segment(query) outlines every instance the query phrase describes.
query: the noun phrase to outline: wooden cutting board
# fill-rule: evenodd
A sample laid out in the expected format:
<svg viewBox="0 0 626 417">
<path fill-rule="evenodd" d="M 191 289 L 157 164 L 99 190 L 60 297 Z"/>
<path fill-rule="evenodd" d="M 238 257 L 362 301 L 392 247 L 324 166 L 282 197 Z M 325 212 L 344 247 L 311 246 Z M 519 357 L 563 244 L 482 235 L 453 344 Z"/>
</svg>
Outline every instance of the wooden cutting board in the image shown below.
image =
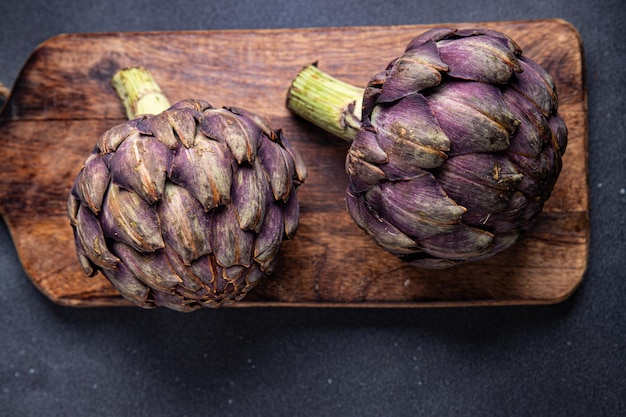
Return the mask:
<svg viewBox="0 0 626 417">
<path fill-rule="evenodd" d="M 85 278 L 76 258 L 71 229 L 66 212 L 66 201 L 73 179 L 100 134 L 126 119 L 124 111 L 108 81 L 116 69 L 138 64 L 148 67 L 172 102 L 189 97 L 204 98 L 215 106 L 240 106 L 267 116 L 275 128 L 281 127 L 302 154 L 309 169 L 309 181 L 300 188 L 301 221 L 296 238 L 284 245 L 278 270 L 251 293 L 239 306 L 340 306 L 403 307 L 538 304 L 556 303 L 565 299 L 581 284 L 587 265 L 589 235 L 587 161 L 587 111 L 581 40 L 575 28 L 561 20 L 536 20 L 445 25 L 459 28 L 486 27 L 506 32 L 520 44 L 525 54 L 543 65 L 554 76 L 560 99 L 560 111 L 569 129 L 569 141 L 561 177 L 536 227 L 512 248 L 486 261 L 465 264 L 448 270 L 422 270 L 404 263 L 377 247 L 353 222 L 345 209 L 344 192 L 348 181 L 343 168 L 348 145 L 292 115 L 285 107 L 285 94 L 291 80 L 303 65 L 317 60 L 321 69 L 361 87 L 393 58 L 400 55 L 411 38 L 436 25 L 137 33 L 68 34 L 53 37 L 39 46 L 26 62 L 0 115 L 0 160 L 0 210 L 8 226 L 24 269 L 35 285 L 54 302 L 69 306 L 101 306 L 128 305 L 102 275 Z"/>
</svg>

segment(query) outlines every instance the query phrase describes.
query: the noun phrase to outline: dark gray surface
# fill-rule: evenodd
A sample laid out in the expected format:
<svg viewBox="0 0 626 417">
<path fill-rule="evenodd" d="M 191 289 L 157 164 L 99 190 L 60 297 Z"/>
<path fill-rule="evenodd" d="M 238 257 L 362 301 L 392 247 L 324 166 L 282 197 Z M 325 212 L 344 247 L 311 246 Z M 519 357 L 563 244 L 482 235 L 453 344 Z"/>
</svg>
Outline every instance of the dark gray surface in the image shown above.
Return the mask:
<svg viewBox="0 0 626 417">
<path fill-rule="evenodd" d="M 356 1 L 182 1 L 178 2 L 118 1 L 91 2 L 3 0 L 0 4 L 0 81 L 10 87 L 31 51 L 45 39 L 63 32 L 80 32 L 378 25 L 504 20 L 559 17 L 570 21 L 581 33 L 585 50 L 589 104 L 589 151 L 592 236 L 588 271 L 582 286 L 569 300 L 555 306 L 413 310 L 321 309 L 242 309 L 205 310 L 186 315 L 163 310 L 147 311 L 133 308 L 75 309 L 55 306 L 34 288 L 23 271 L 5 224 L 0 221 L 0 416 L 461 416 L 625 416 L 626 402 L 626 255 L 624 214 L 626 198 L 624 103 L 626 79 L 624 71 L 626 16 L 622 0 L 593 2 L 566 0 L 548 2 L 484 0 L 474 2 Z"/>
</svg>

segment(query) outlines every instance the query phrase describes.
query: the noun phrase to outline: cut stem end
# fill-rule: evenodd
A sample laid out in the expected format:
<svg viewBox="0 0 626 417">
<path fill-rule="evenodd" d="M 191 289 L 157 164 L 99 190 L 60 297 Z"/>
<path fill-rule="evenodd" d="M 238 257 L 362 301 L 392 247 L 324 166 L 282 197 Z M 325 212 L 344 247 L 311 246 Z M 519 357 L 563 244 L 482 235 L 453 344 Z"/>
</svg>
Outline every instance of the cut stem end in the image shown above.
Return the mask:
<svg viewBox="0 0 626 417">
<path fill-rule="evenodd" d="M 361 112 L 364 89 L 343 82 L 318 69 L 314 63 L 304 67 L 293 80 L 287 94 L 287 107 L 296 114 L 332 134 L 350 143 L 355 137 L 361 123 Z"/>
<path fill-rule="evenodd" d="M 129 120 L 145 114 L 159 114 L 170 107 L 169 101 L 154 79 L 149 71 L 143 67 L 130 67 L 119 70 L 115 73 L 111 80 L 111 85 L 116 91 L 126 111 L 127 116 Z"/>
</svg>

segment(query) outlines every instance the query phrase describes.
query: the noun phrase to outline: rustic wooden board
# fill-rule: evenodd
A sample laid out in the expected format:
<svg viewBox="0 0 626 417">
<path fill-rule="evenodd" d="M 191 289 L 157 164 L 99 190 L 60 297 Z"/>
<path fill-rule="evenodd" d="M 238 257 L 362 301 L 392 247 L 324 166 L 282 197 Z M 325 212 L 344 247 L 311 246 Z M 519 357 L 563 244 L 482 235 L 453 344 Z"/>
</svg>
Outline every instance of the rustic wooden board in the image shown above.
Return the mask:
<svg viewBox="0 0 626 417">
<path fill-rule="evenodd" d="M 445 270 L 427 271 L 405 264 L 378 248 L 353 222 L 345 210 L 344 193 L 348 181 L 343 170 L 347 145 L 289 113 L 283 104 L 290 81 L 303 65 L 317 60 L 321 68 L 348 82 L 364 86 L 368 78 L 401 53 L 409 39 L 433 26 L 419 25 L 405 26 L 96 34 L 65 34 L 46 41 L 35 50 L 21 72 L 0 117 L 1 159 L 0 208 L 9 228 L 23 266 L 35 285 L 55 303 L 71 306 L 101 306 L 128 305 L 102 275 L 85 278 L 76 259 L 71 231 L 66 212 L 66 199 L 74 177 L 99 135 L 126 116 L 108 80 L 116 69 L 130 65 L 144 65 L 150 69 L 172 102 L 189 97 L 204 98 L 216 106 L 227 105 L 244 107 L 268 116 L 274 127 L 281 127 L 306 160 L 310 174 L 308 182 L 300 188 L 301 222 L 296 239 L 284 245 L 278 270 L 238 306 L 323 306 L 412 307 L 556 303 L 567 298 L 582 281 L 587 264 L 589 236 L 587 162 L 587 117 L 581 41 L 576 29 L 562 20 L 542 20 L 456 24 L 460 28 L 483 26 L 506 32 L 519 42 L 526 54 L 546 67 L 554 76 L 560 99 L 560 111 L 569 128 L 569 143 L 560 180 L 536 227 L 511 249 L 490 259 Z"/>
</svg>

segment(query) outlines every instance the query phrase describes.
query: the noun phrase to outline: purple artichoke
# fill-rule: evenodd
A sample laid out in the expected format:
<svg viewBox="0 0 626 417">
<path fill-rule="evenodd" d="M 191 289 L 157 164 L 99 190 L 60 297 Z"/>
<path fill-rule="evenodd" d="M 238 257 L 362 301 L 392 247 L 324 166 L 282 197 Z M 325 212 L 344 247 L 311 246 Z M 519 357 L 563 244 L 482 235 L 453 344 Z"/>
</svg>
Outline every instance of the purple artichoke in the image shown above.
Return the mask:
<svg viewBox="0 0 626 417">
<path fill-rule="evenodd" d="M 297 114 L 338 136 L 352 142 L 346 160 L 349 183 L 346 196 L 348 210 L 357 224 L 383 248 L 407 262 L 430 268 L 444 268 L 466 261 L 487 258 L 509 247 L 532 226 L 557 181 L 567 141 L 567 129 L 557 110 L 557 94 L 551 75 L 523 54 L 519 46 L 505 34 L 489 30 L 455 30 L 442 28 L 428 31 L 410 41 L 402 56 L 392 61 L 385 70 L 373 76 L 364 91 L 337 80 L 312 65 L 305 67 L 294 80 L 288 94 L 287 106 Z"/>
<path fill-rule="evenodd" d="M 188 99 L 179 102 L 157 114 L 132 118 L 136 112 L 127 107 L 131 120 L 114 127 L 102 135 L 76 178 L 69 199 L 68 206 L 79 261 L 88 276 L 101 271 L 125 298 L 142 307 L 165 306 L 178 311 L 188 311 L 204 306 L 214 307 L 243 298 L 274 267 L 282 241 L 294 237 L 299 219 L 299 206 L 295 189 L 306 179 L 306 169 L 301 159 L 280 131 L 273 130 L 265 118 L 238 108 L 214 108 L 205 101 Z M 133 88 L 116 86 L 120 96 L 133 102 Z M 162 103 L 168 105 L 166 99 L 157 91 Z"/>
</svg>

